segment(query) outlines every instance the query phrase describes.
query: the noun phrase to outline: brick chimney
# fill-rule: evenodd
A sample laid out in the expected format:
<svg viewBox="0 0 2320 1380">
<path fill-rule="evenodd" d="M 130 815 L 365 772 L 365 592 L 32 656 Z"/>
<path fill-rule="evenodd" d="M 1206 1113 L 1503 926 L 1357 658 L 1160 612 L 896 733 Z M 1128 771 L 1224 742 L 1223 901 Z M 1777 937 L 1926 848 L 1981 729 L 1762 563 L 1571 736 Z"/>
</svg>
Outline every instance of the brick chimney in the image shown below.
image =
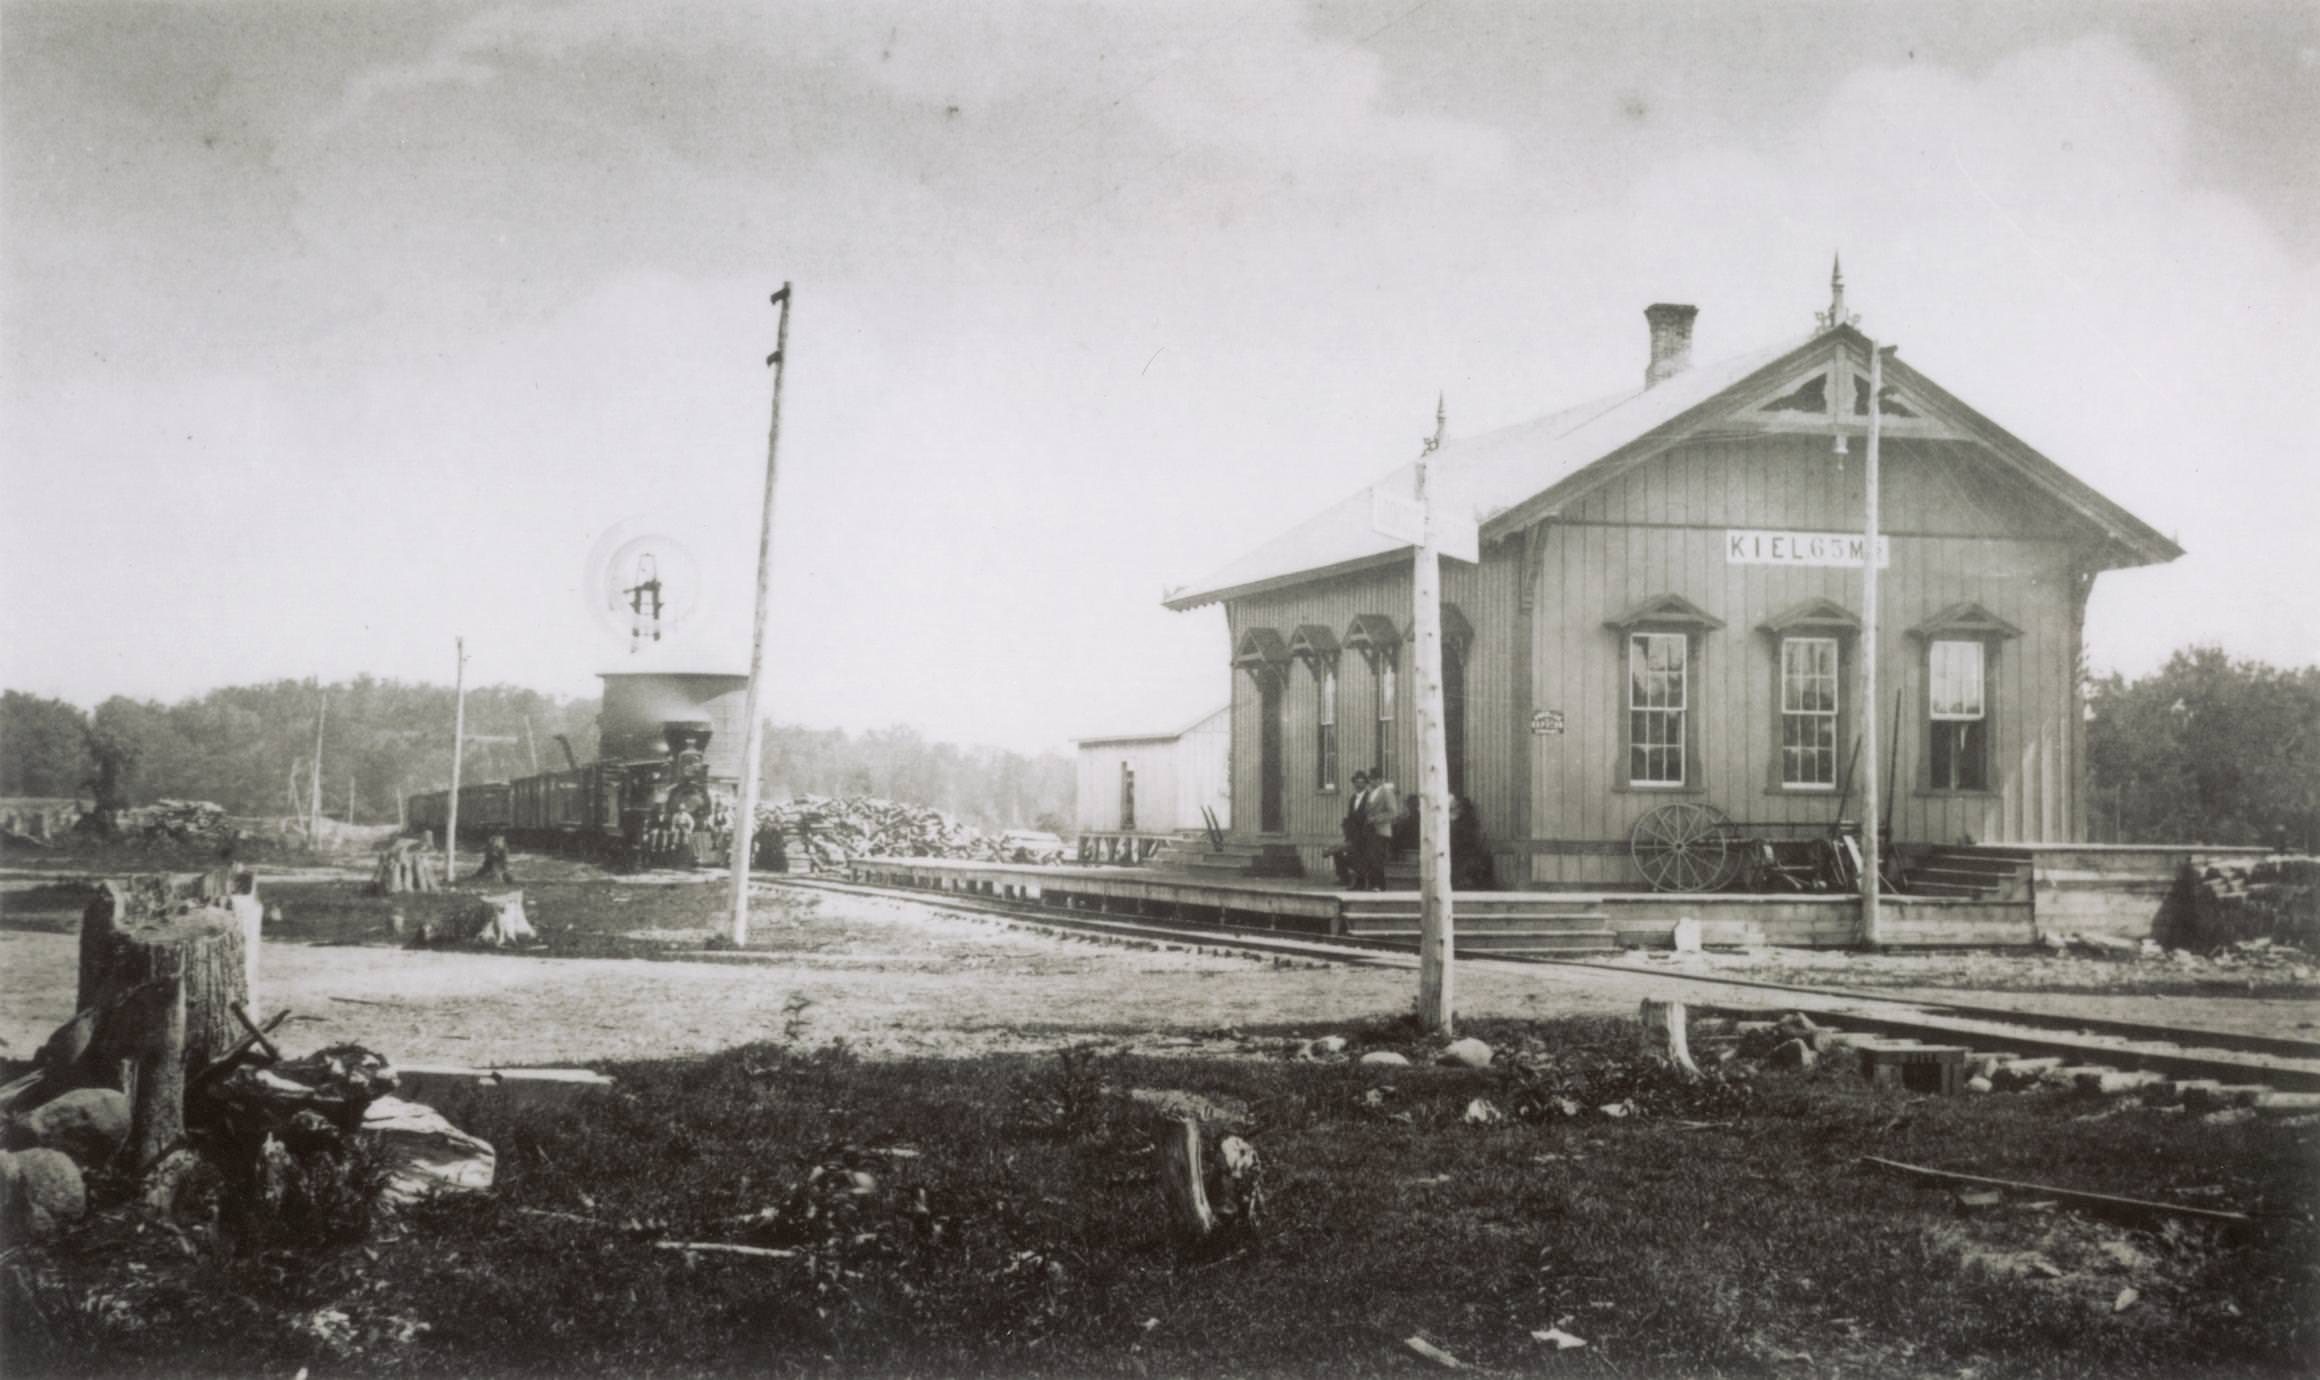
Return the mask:
<svg viewBox="0 0 2320 1380">
<path fill-rule="evenodd" d="M 1645 313 L 1650 333 L 1650 354 L 1646 374 L 1646 387 L 1653 386 L 1689 368 L 1692 331 L 1698 308 L 1692 305 L 1660 303 L 1646 307 Z"/>
</svg>

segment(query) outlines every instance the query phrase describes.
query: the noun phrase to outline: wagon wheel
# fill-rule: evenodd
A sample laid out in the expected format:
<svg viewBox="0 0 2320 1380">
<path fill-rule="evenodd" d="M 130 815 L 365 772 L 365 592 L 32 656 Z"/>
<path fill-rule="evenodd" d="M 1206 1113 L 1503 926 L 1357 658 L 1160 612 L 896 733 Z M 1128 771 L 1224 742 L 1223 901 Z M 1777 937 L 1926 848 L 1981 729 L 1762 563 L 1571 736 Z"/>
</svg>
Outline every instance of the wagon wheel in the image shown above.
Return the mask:
<svg viewBox="0 0 2320 1380">
<path fill-rule="evenodd" d="M 1646 880 L 1657 891 L 1690 892 L 1711 890 L 1721 882 L 1729 861 L 1727 833 L 1732 823 L 1722 811 L 1704 804 L 1688 802 L 1663 805 L 1641 816 L 1631 834 L 1631 851 Z"/>
</svg>

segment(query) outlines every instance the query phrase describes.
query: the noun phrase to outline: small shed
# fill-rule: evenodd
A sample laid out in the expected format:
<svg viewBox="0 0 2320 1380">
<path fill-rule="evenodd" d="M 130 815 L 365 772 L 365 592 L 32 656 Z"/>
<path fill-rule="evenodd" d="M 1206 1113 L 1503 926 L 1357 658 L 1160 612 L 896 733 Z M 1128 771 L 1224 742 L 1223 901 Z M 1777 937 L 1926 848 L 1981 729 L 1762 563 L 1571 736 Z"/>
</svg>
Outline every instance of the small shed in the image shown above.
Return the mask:
<svg viewBox="0 0 2320 1380">
<path fill-rule="evenodd" d="M 1220 707 L 1173 731 L 1121 734 L 1076 739 L 1078 855 L 1084 860 L 1141 862 L 1179 834 L 1205 830 L 1210 814 L 1219 828 L 1231 827 L 1230 770 L 1231 716 L 1229 705 Z"/>
</svg>

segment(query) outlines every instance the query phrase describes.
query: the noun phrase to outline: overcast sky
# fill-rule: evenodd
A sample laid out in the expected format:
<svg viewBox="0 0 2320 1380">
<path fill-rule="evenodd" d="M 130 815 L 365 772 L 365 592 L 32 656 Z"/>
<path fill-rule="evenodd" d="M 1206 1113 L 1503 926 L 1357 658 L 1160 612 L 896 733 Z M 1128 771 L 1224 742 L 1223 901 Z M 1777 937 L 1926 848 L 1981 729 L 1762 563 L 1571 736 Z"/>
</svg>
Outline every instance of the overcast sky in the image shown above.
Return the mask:
<svg viewBox="0 0 2320 1380">
<path fill-rule="evenodd" d="M 1454 435 L 1519 421 L 1639 379 L 1647 302 L 1696 302 L 1703 359 L 1805 332 L 1841 247 L 1854 310 L 1917 367 L 2186 546 L 2182 562 L 2101 579 L 2087 630 L 2093 664 L 2139 674 L 2193 640 L 2285 664 L 2320 660 L 2320 461 L 2311 412 L 2320 366 L 2320 5 L 1986 5 L 1044 4 L 131 4 L 7 2 L 0 10 L 5 112 L 5 418 L 0 420 L 0 683 L 85 703 L 305 674 L 450 680 L 454 633 L 468 637 L 471 679 L 584 695 L 624 651 L 588 594 L 590 553 L 643 534 L 684 542 L 705 583 L 684 634 L 743 661 L 778 283 L 796 283 L 777 528 L 770 710 L 780 720 L 858 728 L 907 721 L 940 738 L 1042 748 L 1084 732 L 1175 725 L 1228 693 L 1221 612 L 1167 613 L 1158 598 L 1411 457 L 1444 390 Z"/>
</svg>

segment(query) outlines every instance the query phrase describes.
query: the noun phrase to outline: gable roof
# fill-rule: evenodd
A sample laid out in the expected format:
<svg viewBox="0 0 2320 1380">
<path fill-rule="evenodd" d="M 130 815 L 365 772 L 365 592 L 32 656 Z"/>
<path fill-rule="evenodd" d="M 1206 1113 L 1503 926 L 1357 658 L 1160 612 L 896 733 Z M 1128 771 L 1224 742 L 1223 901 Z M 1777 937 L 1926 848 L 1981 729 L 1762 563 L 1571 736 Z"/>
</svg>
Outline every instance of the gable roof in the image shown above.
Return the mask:
<svg viewBox="0 0 2320 1380">
<path fill-rule="evenodd" d="M 1433 456 L 1429 483 L 1472 503 L 1486 543 L 1536 521 L 1628 468 L 1668 449 L 1701 427 L 1754 402 L 1754 393 L 1833 349 L 1847 349 L 1865 361 L 1872 344 L 1855 327 L 1840 325 L 1743 355 L 1688 369 L 1659 383 L 1607 396 L 1532 421 L 1445 443 Z M 1416 467 L 1413 461 L 1162 601 L 1177 610 L 1385 564 L 1411 549 L 1372 527 L 1372 490 L 1414 501 Z M 2055 497 L 2106 534 L 2113 566 L 2159 563 L 2183 554 L 2174 543 L 1888 353 L 1886 381 L 1935 403 L 1962 432 L 1985 446 L 2029 482 Z"/>
</svg>

